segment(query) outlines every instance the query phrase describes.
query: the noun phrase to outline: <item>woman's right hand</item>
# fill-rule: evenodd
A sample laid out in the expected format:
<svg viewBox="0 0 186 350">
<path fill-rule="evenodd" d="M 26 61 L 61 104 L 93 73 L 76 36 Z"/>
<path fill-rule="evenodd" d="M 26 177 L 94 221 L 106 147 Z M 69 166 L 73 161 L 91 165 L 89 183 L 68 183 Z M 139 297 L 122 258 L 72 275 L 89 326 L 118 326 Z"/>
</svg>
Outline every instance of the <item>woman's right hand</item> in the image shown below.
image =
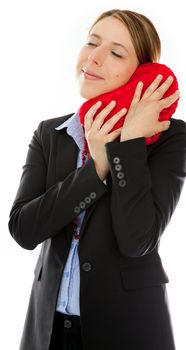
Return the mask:
<svg viewBox="0 0 186 350">
<path fill-rule="evenodd" d="M 85 130 L 85 137 L 87 141 L 89 152 L 94 161 L 96 170 L 100 178 L 103 180 L 105 179 L 109 170 L 109 166 L 106 151 L 105 144 L 114 140 L 119 136 L 121 132 L 121 128 L 116 129 L 112 132 L 110 132 L 117 121 L 126 114 L 127 110 L 125 108 L 121 110 L 104 123 L 105 118 L 111 111 L 115 107 L 116 103 L 115 101 L 111 101 L 103 110 L 99 112 L 94 120 L 92 119 L 101 105 L 101 101 L 99 101 L 91 107 L 88 111 L 85 116 L 85 120 L 84 124 Z"/>
</svg>

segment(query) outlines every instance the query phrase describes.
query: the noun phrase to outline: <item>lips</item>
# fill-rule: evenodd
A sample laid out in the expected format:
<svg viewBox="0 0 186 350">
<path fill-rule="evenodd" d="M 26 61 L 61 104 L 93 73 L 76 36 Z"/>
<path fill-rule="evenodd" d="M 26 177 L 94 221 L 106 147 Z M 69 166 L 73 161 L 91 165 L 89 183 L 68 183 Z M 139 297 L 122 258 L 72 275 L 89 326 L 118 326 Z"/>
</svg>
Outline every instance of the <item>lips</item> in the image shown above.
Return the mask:
<svg viewBox="0 0 186 350">
<path fill-rule="evenodd" d="M 93 77 L 91 78 L 100 79 L 104 79 L 104 78 L 91 71 L 90 71 L 83 69 L 82 70 L 85 75 L 85 77 L 89 78 Z"/>
</svg>

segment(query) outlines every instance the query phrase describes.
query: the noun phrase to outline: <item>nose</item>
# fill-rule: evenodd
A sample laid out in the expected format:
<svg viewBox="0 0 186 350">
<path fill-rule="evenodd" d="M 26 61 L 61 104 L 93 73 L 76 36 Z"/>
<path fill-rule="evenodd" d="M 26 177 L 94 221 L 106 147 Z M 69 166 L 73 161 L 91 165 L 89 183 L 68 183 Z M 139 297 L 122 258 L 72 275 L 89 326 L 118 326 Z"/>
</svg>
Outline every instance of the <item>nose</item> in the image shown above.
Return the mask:
<svg viewBox="0 0 186 350">
<path fill-rule="evenodd" d="M 88 57 L 88 60 L 91 62 L 93 62 L 100 66 L 101 65 L 102 65 L 106 56 L 106 49 L 102 47 L 100 46 L 102 45 L 95 47 L 91 52 Z"/>
</svg>

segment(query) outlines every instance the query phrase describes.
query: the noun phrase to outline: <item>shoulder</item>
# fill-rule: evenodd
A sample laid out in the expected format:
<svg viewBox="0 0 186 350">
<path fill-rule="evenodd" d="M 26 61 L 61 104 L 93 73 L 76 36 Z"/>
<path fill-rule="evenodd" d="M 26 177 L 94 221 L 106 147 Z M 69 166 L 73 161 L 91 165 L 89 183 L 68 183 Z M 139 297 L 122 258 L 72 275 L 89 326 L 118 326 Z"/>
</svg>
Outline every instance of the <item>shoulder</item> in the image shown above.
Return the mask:
<svg viewBox="0 0 186 350">
<path fill-rule="evenodd" d="M 172 118 L 170 121 L 171 121 L 171 124 L 168 130 L 162 134 L 162 142 L 170 143 L 176 146 L 176 145 L 180 145 L 180 147 L 183 147 L 186 152 L 186 122 L 184 121 L 185 120 Z"/>
<path fill-rule="evenodd" d="M 161 164 L 162 169 L 163 168 L 168 166 L 170 170 L 171 169 L 175 169 L 174 171 L 176 172 L 180 170 L 186 177 L 186 124 L 184 120 L 179 119 L 171 118 L 171 122 L 170 126 L 167 130 L 162 133 L 158 141 L 148 146 L 147 149 L 148 159 L 151 165 L 153 164 L 157 165 Z"/>
<path fill-rule="evenodd" d="M 40 122 L 38 128 L 42 136 L 46 136 L 51 133 L 51 132 L 55 130 L 55 128 L 59 126 L 59 125 L 63 123 L 73 115 L 75 113 L 71 113 L 69 114 L 55 118 L 52 118 L 44 120 Z"/>
<path fill-rule="evenodd" d="M 168 130 L 167 131 L 167 137 L 172 140 L 173 143 L 180 142 L 185 149 L 186 151 L 186 123 L 184 120 L 180 119 L 171 118 L 171 124 Z"/>
<path fill-rule="evenodd" d="M 180 119 L 171 118 L 170 120 L 171 122 L 170 126 L 166 131 L 162 132 L 162 133 L 158 141 L 149 146 L 148 145 L 149 151 L 157 151 L 161 149 L 165 149 L 169 150 L 172 149 L 172 150 L 180 148 L 185 152 L 186 152 L 186 123 L 184 120 Z"/>
<path fill-rule="evenodd" d="M 54 129 L 63 123 L 75 113 L 71 113 L 66 115 L 60 117 L 47 119 L 40 122 L 37 128 L 34 132 L 33 138 L 31 142 L 34 145 L 41 147 L 42 151 L 45 155 L 46 159 L 47 159 L 54 141 L 54 140 L 58 140 L 57 139 L 61 132 Z"/>
<path fill-rule="evenodd" d="M 170 118 L 171 124 L 169 130 L 170 128 L 170 132 L 171 130 L 174 134 L 174 132 L 178 132 L 179 131 L 185 134 L 186 134 L 186 122 L 184 120 L 180 119 L 178 119 L 172 118 L 171 120 Z"/>
</svg>

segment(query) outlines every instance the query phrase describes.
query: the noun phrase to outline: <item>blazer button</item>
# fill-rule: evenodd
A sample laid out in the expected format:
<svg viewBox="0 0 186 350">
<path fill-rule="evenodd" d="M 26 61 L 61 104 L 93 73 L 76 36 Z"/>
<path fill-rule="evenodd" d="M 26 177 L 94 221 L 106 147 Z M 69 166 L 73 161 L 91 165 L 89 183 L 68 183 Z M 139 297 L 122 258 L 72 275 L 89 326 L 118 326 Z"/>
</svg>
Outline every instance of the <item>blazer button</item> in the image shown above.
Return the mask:
<svg viewBox="0 0 186 350">
<path fill-rule="evenodd" d="M 80 209 L 77 205 L 74 209 L 75 214 L 76 213 L 80 213 Z"/>
<path fill-rule="evenodd" d="M 122 169 L 122 165 L 121 164 L 117 164 L 115 167 L 115 170 L 120 171 Z"/>
<path fill-rule="evenodd" d="M 64 327 L 67 328 L 71 328 L 72 324 L 70 320 L 64 320 Z"/>
<path fill-rule="evenodd" d="M 119 181 L 119 186 L 121 187 L 125 187 L 126 185 L 126 180 L 123 179 Z"/>
<path fill-rule="evenodd" d="M 86 262 L 82 264 L 82 267 L 83 271 L 88 272 L 92 269 L 92 267 L 90 263 L 88 262 Z"/>
<path fill-rule="evenodd" d="M 120 158 L 118 157 L 114 157 L 113 160 L 114 163 L 117 164 L 120 162 Z"/>
<path fill-rule="evenodd" d="M 91 192 L 90 194 L 90 198 L 93 199 L 97 198 L 96 197 L 96 193 L 95 192 Z"/>
<path fill-rule="evenodd" d="M 118 177 L 116 178 L 123 179 L 124 177 L 124 173 L 122 172 L 118 172 L 116 176 Z"/>
<path fill-rule="evenodd" d="M 91 202 L 91 198 L 89 197 L 85 197 L 84 201 L 88 204 Z"/>
<path fill-rule="evenodd" d="M 80 202 L 80 208 L 84 209 L 85 207 L 85 203 L 84 202 Z"/>
</svg>

